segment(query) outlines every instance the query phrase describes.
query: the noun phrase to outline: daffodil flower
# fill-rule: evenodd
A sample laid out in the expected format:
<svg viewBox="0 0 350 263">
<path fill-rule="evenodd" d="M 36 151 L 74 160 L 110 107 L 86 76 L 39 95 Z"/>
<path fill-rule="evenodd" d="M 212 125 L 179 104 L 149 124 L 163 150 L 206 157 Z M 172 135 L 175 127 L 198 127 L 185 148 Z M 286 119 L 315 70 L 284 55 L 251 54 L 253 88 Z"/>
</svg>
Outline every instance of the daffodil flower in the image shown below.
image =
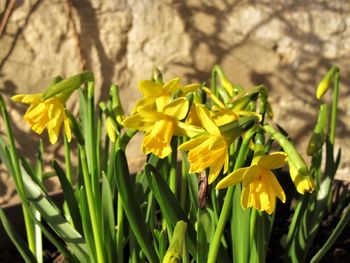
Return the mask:
<svg viewBox="0 0 350 263">
<path fill-rule="evenodd" d="M 57 96 L 54 96 L 47 99 L 42 99 L 43 94 L 39 93 L 40 94 L 21 94 L 13 96 L 12 99 L 13 101 L 30 105 L 26 112 L 24 116 L 24 120 L 29 124 L 34 132 L 41 134 L 46 127 L 48 132 L 50 143 L 55 144 L 58 140 L 60 129 L 63 122 L 64 130 L 69 142 L 71 139 L 71 131 L 68 119 L 65 112 L 64 100 Z"/>
<path fill-rule="evenodd" d="M 179 146 L 179 150 L 188 151 L 188 160 L 190 164 L 190 173 L 198 173 L 208 168 L 210 169 L 208 180 L 209 185 L 215 180 L 224 166 L 224 173 L 227 172 L 229 160 L 228 149 L 230 143 L 230 138 L 223 135 L 214 120 L 211 118 L 210 113 L 203 105 L 196 105 L 197 114 L 206 133 L 204 133 Z"/>
<path fill-rule="evenodd" d="M 181 90 L 183 95 L 188 93 L 194 91 L 201 86 L 198 84 L 193 84 L 182 86 L 180 86 L 180 78 L 175 78 L 170 80 L 164 84 L 160 83 L 150 80 L 143 80 L 138 83 L 138 87 L 141 92 L 143 96 L 136 104 L 131 112 L 133 113 L 137 112 L 140 107 L 148 106 L 153 105 L 157 100 L 159 104 L 166 104 L 168 101 L 170 96 L 176 91 Z"/>
<path fill-rule="evenodd" d="M 179 120 L 185 119 L 189 107 L 189 103 L 186 98 L 181 97 L 165 104 L 163 100 L 156 104 L 156 107 L 147 106 L 139 107 L 137 112 L 126 118 L 123 122 L 124 127 L 137 129 L 145 132 L 142 147 L 143 153 L 147 154 L 152 153 L 161 158 L 168 156 L 172 150 L 170 145 L 171 139 L 174 134 L 178 135 L 182 134 L 182 130 L 179 126 Z"/>
<path fill-rule="evenodd" d="M 265 156 L 258 156 L 254 158 L 251 166 L 249 167 L 238 169 L 228 175 L 217 184 L 216 189 L 220 189 L 237 184 L 237 183 L 242 182 L 243 187 L 241 197 L 241 204 L 243 208 L 253 207 L 260 211 L 266 211 L 269 215 L 275 210 L 276 198 L 277 196 L 283 203 L 287 200 L 285 194 L 280 184 L 271 170 L 283 167 L 285 164 L 288 156 L 283 152 L 276 152 Z"/>
</svg>

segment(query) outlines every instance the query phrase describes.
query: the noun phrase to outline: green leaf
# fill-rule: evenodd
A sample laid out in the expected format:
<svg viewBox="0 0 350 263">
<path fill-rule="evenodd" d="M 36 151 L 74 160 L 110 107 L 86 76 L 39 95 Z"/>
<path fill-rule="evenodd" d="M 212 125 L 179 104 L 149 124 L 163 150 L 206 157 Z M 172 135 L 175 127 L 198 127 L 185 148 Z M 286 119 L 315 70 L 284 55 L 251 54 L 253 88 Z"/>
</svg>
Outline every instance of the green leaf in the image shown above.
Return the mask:
<svg viewBox="0 0 350 263">
<path fill-rule="evenodd" d="M 2 222 L 4 228 L 11 240 L 15 245 L 17 249 L 23 258 L 25 262 L 29 263 L 33 262 L 33 263 L 37 262 L 35 257 L 25 242 L 15 230 L 11 224 L 8 220 L 2 208 L 0 206 L 0 218 Z"/>
<path fill-rule="evenodd" d="M 160 263 L 162 261 L 163 261 L 164 256 L 166 252 L 167 238 L 166 232 L 167 231 L 163 230 L 160 231 L 156 229 L 155 228 L 154 233 L 157 239 L 158 243 L 158 255 Z"/>
<path fill-rule="evenodd" d="M 97 262 L 96 259 L 97 258 L 94 239 L 92 230 L 91 221 L 89 213 L 86 195 L 84 187 L 81 187 L 78 193 L 79 194 L 79 198 L 80 212 L 82 216 L 82 224 L 84 233 L 85 241 L 86 239 L 88 253 L 91 259 L 91 262 Z"/>
<path fill-rule="evenodd" d="M 78 88 L 85 82 L 89 81 L 93 81 L 94 78 L 93 73 L 89 72 L 84 72 L 72 76 L 63 80 L 60 81 L 50 86 L 43 95 L 43 99 L 47 99 L 60 93 L 65 92 L 71 92 Z"/>
<path fill-rule="evenodd" d="M 135 192 L 131 184 L 131 177 L 129 171 L 125 154 L 121 149 L 116 152 L 115 165 L 119 169 L 115 169 L 118 189 L 125 213 L 128 219 L 131 228 L 136 238 L 147 258 L 149 262 L 153 263 L 158 262 L 158 258 L 144 223 L 144 220 L 142 220 L 141 212 L 138 205 L 138 202 L 135 197 Z"/>
<path fill-rule="evenodd" d="M 102 184 L 102 211 L 104 238 L 104 246 L 106 249 L 107 254 L 110 262 L 115 262 L 117 257 L 115 248 L 116 246 L 115 223 L 115 219 L 113 205 L 113 200 L 109 183 L 105 175 L 103 173 Z"/>
<path fill-rule="evenodd" d="M 174 227 L 178 221 L 182 220 L 187 223 L 188 231 L 188 240 L 187 244 L 190 252 L 194 256 L 196 255 L 195 240 L 196 233 L 193 227 L 170 188 L 169 188 L 167 183 L 158 171 L 150 164 L 145 164 L 145 174 L 147 177 L 148 182 L 152 191 L 169 226 Z"/>
<path fill-rule="evenodd" d="M 88 262 L 88 258 L 85 240 L 83 238 L 66 220 L 61 214 L 59 210 L 40 188 L 22 168 L 22 176 L 27 198 L 30 203 L 37 209 L 45 220 L 71 249 L 78 258 Z"/>
<path fill-rule="evenodd" d="M 83 233 L 82 229 L 81 220 L 81 216 L 80 216 L 78 204 L 76 200 L 74 192 L 63 170 L 55 160 L 51 163 L 60 181 L 63 192 L 65 202 L 66 201 L 69 211 L 71 217 L 75 228 L 79 233 Z"/>
<path fill-rule="evenodd" d="M 241 206 L 241 185 L 239 184 L 234 186 L 234 190 L 231 221 L 231 233 L 232 245 L 234 261 L 236 263 L 244 263 L 249 262 L 250 248 L 250 219 L 251 209 L 244 210 Z"/>
<path fill-rule="evenodd" d="M 203 253 L 203 251 L 208 251 L 212 236 L 215 230 L 214 227 L 215 227 L 214 220 L 213 212 L 208 208 L 204 208 L 203 210 L 198 209 L 198 213 L 197 222 L 198 224 L 197 229 L 198 227 L 197 234 L 197 262 L 207 262 L 208 253 Z"/>
</svg>

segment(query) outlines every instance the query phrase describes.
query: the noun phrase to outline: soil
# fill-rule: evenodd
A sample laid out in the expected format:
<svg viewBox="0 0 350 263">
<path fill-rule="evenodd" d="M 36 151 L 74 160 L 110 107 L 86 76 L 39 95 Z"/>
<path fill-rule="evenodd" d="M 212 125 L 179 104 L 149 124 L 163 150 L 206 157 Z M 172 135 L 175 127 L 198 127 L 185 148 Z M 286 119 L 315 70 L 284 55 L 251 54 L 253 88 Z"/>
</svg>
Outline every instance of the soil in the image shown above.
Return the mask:
<svg viewBox="0 0 350 263">
<path fill-rule="evenodd" d="M 288 209 L 278 209 L 275 219 L 275 224 L 272 233 L 266 262 L 272 263 L 283 262 L 284 256 L 284 250 L 281 243 L 283 236 L 287 234 L 291 219 L 291 214 L 286 211 L 284 211 Z M 344 230 L 335 243 L 322 260 L 321 262 L 344 263 L 350 262 L 350 253 L 349 249 L 350 243 L 350 224 Z M 316 254 L 330 236 L 339 221 L 339 216 L 335 216 L 334 214 L 330 214 L 322 223 L 313 243 L 313 246 L 308 254 L 312 256 Z M 307 259 L 310 260 L 311 258 Z"/>
</svg>

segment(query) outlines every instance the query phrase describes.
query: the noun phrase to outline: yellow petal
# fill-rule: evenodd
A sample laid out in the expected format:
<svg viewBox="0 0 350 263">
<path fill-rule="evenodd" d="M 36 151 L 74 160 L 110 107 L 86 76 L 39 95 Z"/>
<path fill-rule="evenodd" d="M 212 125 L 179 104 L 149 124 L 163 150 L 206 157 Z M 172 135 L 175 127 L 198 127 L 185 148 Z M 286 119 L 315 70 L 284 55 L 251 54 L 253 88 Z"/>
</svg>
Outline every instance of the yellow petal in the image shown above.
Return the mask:
<svg viewBox="0 0 350 263">
<path fill-rule="evenodd" d="M 289 162 L 290 172 L 291 178 L 297 190 L 300 194 L 304 194 L 306 192 L 311 192 L 314 190 L 315 186 L 315 184 L 313 180 L 300 169 L 299 170 L 290 163 Z"/>
<path fill-rule="evenodd" d="M 243 209 L 247 209 L 249 207 L 250 199 L 250 189 L 249 185 L 247 186 L 243 186 L 241 196 L 241 205 Z"/>
<path fill-rule="evenodd" d="M 276 204 L 276 198 L 274 197 L 270 199 L 270 203 L 269 206 L 265 211 L 270 215 L 274 212 Z"/>
<path fill-rule="evenodd" d="M 210 117 L 209 111 L 202 105 L 196 105 L 196 108 L 199 119 L 200 119 L 203 126 L 207 131 L 209 134 L 214 135 L 221 135 L 219 128 L 218 128 L 214 122 Z"/>
<path fill-rule="evenodd" d="M 31 108 L 27 110 L 26 114 L 24 116 L 25 120 L 31 120 L 35 121 L 40 119 L 47 114 L 47 110 L 48 110 L 45 104 L 46 103 L 40 103 L 35 106 L 36 107 L 31 107 Z"/>
<path fill-rule="evenodd" d="M 208 184 L 209 184 L 213 183 L 218 176 L 222 168 L 223 164 L 222 162 L 218 162 L 218 161 L 214 163 L 213 164 L 210 168 L 210 173 L 208 177 Z"/>
<path fill-rule="evenodd" d="M 179 78 L 175 78 L 168 81 L 168 82 L 164 84 L 163 89 L 164 90 L 170 93 L 177 91 L 179 88 L 179 84 L 180 80 Z"/>
<path fill-rule="evenodd" d="M 191 171 L 194 172 L 200 172 L 204 170 L 209 167 L 213 167 L 216 163 L 219 167 L 220 165 L 220 171 L 223 164 L 224 156 L 223 156 L 221 148 L 215 151 L 210 151 L 209 152 L 207 148 L 204 148 L 201 154 L 198 154 L 198 150 L 197 152 L 193 150 L 189 152 L 188 159 L 189 162 L 191 167 Z"/>
<path fill-rule="evenodd" d="M 227 152 L 225 156 L 224 171 L 222 172 L 227 173 L 229 164 L 229 155 Z"/>
<path fill-rule="evenodd" d="M 212 101 L 216 104 L 221 108 L 226 108 L 226 106 L 221 102 L 219 98 L 217 98 L 211 90 L 205 87 L 203 87 L 203 90 L 208 94 Z"/>
<path fill-rule="evenodd" d="M 155 83 L 154 81 L 148 80 L 143 80 L 138 82 L 138 87 L 142 93 L 145 97 L 155 96 L 161 92 L 162 90 L 162 84 Z"/>
<path fill-rule="evenodd" d="M 220 109 L 219 111 L 215 112 L 212 116 L 213 120 L 214 120 L 216 125 L 219 126 L 221 126 L 231 122 L 238 119 L 239 117 L 236 113 L 229 109 Z"/>
<path fill-rule="evenodd" d="M 246 186 L 248 185 L 257 179 L 260 174 L 260 167 L 256 165 L 255 165 L 248 167 L 246 173 L 244 174 L 243 181 L 243 185 Z"/>
<path fill-rule="evenodd" d="M 151 108 L 147 107 L 143 107 L 139 108 L 139 113 L 141 117 L 143 122 L 146 123 L 153 123 L 161 119 L 163 114 L 162 114 Z"/>
<path fill-rule="evenodd" d="M 175 128 L 174 134 L 179 135 L 185 135 L 189 137 L 193 137 L 205 132 L 202 128 L 182 122 L 177 122 L 177 124 Z"/>
<path fill-rule="evenodd" d="M 286 154 L 283 152 L 275 152 L 268 155 L 264 156 L 261 157 L 257 163 L 257 165 L 261 166 L 267 169 L 274 169 L 281 168 L 286 164 L 287 158 L 287 154 Z"/>
<path fill-rule="evenodd" d="M 35 123 L 31 126 L 32 130 L 38 134 L 41 134 L 46 127 L 47 122 L 42 122 L 44 123 Z"/>
<path fill-rule="evenodd" d="M 268 187 L 272 189 L 275 196 L 276 195 L 284 204 L 286 201 L 286 196 L 281 186 L 275 176 L 271 171 L 267 170 L 266 169 L 266 173 L 264 175 L 266 178 L 268 182 L 267 183 Z"/>
<path fill-rule="evenodd" d="M 59 132 L 61 123 L 57 123 L 59 122 L 55 123 L 57 125 L 50 125 L 50 123 L 49 123 L 47 128 L 48 130 L 49 139 L 51 144 L 55 144 L 57 141 L 59 136 Z"/>
<path fill-rule="evenodd" d="M 173 122 L 166 119 L 161 119 L 160 121 L 156 122 L 151 130 L 145 134 L 143 142 L 143 150 L 146 154 L 151 152 L 160 158 L 163 158 L 169 155 L 171 152 L 170 142 L 173 135 L 174 126 Z"/>
<path fill-rule="evenodd" d="M 108 117 L 106 123 L 106 128 L 108 136 L 112 142 L 115 142 L 116 140 L 116 135 L 113 123 L 112 123 L 113 121 L 111 117 Z"/>
<path fill-rule="evenodd" d="M 209 135 L 203 135 L 196 138 L 192 139 L 191 140 L 180 145 L 178 148 L 180 150 L 186 151 L 192 149 L 197 146 L 201 144 L 206 141 L 209 137 Z"/>
<path fill-rule="evenodd" d="M 28 104 L 35 102 L 41 101 L 40 100 L 43 94 L 41 93 L 39 94 L 19 94 L 12 97 L 11 98 L 14 102 L 18 102 Z"/>
<path fill-rule="evenodd" d="M 135 114 L 130 116 L 125 119 L 124 120 L 122 123 L 124 127 L 129 128 L 135 129 L 139 129 L 139 128 L 144 126 L 144 124 L 143 119 L 139 113 L 137 113 Z"/>
<path fill-rule="evenodd" d="M 181 88 L 181 89 L 184 95 L 190 92 L 193 92 L 199 89 L 201 85 L 199 84 L 188 84 L 190 85 L 186 85 L 182 87 Z"/>
<path fill-rule="evenodd" d="M 236 184 L 242 181 L 244 174 L 247 170 L 249 168 L 240 168 L 229 174 L 224 178 L 217 184 L 216 189 L 220 189 L 228 187 Z"/>
<path fill-rule="evenodd" d="M 64 115 L 64 131 L 66 135 L 68 142 L 70 142 L 72 137 L 71 129 L 70 127 L 68 117 L 67 119 L 66 115 Z"/>
<path fill-rule="evenodd" d="M 157 96 L 156 100 L 155 98 L 156 109 L 158 112 L 162 112 L 164 111 L 164 107 L 169 103 L 169 99 L 170 99 L 168 94 L 165 95 Z"/>
<path fill-rule="evenodd" d="M 176 99 L 165 106 L 163 112 L 167 115 L 174 117 L 179 120 L 181 120 L 185 118 L 187 114 L 189 105 L 189 103 L 186 98 L 182 97 L 177 99 Z"/>
<path fill-rule="evenodd" d="M 131 114 L 134 114 L 138 112 L 138 111 L 141 107 L 145 107 L 154 108 L 155 98 L 143 98 L 136 102 L 131 112 Z"/>
</svg>

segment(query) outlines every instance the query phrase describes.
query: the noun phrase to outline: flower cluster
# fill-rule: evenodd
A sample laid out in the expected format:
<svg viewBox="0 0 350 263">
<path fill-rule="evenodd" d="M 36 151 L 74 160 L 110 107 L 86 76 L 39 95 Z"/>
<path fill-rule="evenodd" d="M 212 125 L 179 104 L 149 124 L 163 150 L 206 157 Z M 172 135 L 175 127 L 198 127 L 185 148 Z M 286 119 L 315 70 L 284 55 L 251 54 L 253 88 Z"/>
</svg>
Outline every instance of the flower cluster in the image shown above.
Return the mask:
<svg viewBox="0 0 350 263">
<path fill-rule="evenodd" d="M 307 167 L 297 152 L 289 151 L 289 145 L 284 152 L 266 153 L 262 150 L 252 158 L 250 166 L 233 170 L 229 162 L 233 162 L 234 154 L 230 153 L 230 147 L 239 137 L 243 139 L 247 131 L 259 127 L 258 133 L 271 133 L 282 146 L 288 142 L 281 143 L 271 127 L 265 128 L 265 116 L 270 108 L 267 99 L 266 89 L 260 86 L 249 89 L 230 83 L 223 72 L 219 70 L 219 76 L 222 86 L 218 90 L 215 86 L 210 89 L 199 84 L 181 85 L 177 77 L 164 83 L 161 78 L 156 80 L 143 80 L 138 83 L 138 87 L 142 94 L 142 98 L 135 104 L 130 116 L 121 118 L 119 114 L 109 115 L 106 119 L 107 132 L 112 142 L 116 141 L 115 131 L 120 130 L 119 126 L 144 132 L 142 147 L 143 154 L 152 154 L 162 159 L 168 156 L 176 149 L 177 145 L 171 143 L 174 137 L 185 137 L 182 144 L 178 145 L 178 149 L 187 153 L 187 159 L 190 165 L 189 172 L 191 174 L 208 171 L 208 184 L 214 183 L 221 173 L 224 177 L 217 183 L 216 188 L 221 189 L 240 183 L 243 185 L 241 203 L 243 208 L 253 207 L 270 214 L 275 210 L 276 196 L 285 203 L 286 197 L 284 192 L 272 170 L 282 168 L 288 160 L 292 179 L 300 193 L 313 191 L 314 185 L 308 174 Z M 34 131 L 40 134 L 47 128 L 51 143 L 56 143 L 62 123 L 69 142 L 71 138 L 71 131 L 64 104 L 74 89 L 69 87 L 66 91 L 60 87 L 56 87 L 49 98 L 45 98 L 42 94 L 26 95 L 18 95 L 13 97 L 13 101 L 30 104 L 24 118 Z M 249 144 L 256 147 L 253 140 Z M 206 102 L 203 95 L 207 97 Z"/>
<path fill-rule="evenodd" d="M 123 123 L 124 127 L 135 129 L 145 132 L 142 147 L 143 153 L 148 154 L 152 153 L 160 158 L 165 158 L 172 152 L 171 141 L 174 136 L 185 136 L 190 139 L 180 145 L 178 149 L 187 152 L 187 159 L 190 165 L 189 172 L 191 174 L 208 170 L 208 183 L 212 184 L 221 173 L 226 176 L 217 184 L 216 188 L 221 189 L 242 182 L 243 187 L 241 199 L 242 208 L 253 207 L 261 211 L 265 211 L 270 214 L 275 210 L 276 196 L 284 203 L 287 197 L 272 170 L 281 168 L 286 164 L 288 157 L 285 152 L 275 152 L 267 155 L 254 157 L 249 167 L 239 169 L 229 172 L 230 155 L 229 150 L 230 146 L 238 137 L 242 136 L 250 126 L 261 126 L 264 112 L 258 112 L 253 108 L 249 108 L 249 102 L 254 100 L 262 89 L 257 89 L 238 91 L 225 79 L 223 87 L 228 103 L 224 103 L 212 90 L 195 84 L 184 86 L 179 86 L 179 79 L 173 79 L 165 83 L 161 83 L 153 81 L 141 81 L 138 86 L 144 96 L 136 104 L 130 116 L 125 119 Z M 301 193 L 313 191 L 313 180 L 308 176 L 303 176 L 303 185 L 297 184 L 301 177 L 293 169 L 300 163 L 291 161 L 290 166 L 292 179 L 296 184 L 297 190 Z M 210 103 L 205 104 L 197 98 L 199 92 L 205 93 L 210 99 Z M 196 94 L 191 100 L 185 95 L 191 92 Z M 267 105 L 267 100 L 259 103 Z M 297 160 L 293 156 L 290 160 Z"/>
</svg>

